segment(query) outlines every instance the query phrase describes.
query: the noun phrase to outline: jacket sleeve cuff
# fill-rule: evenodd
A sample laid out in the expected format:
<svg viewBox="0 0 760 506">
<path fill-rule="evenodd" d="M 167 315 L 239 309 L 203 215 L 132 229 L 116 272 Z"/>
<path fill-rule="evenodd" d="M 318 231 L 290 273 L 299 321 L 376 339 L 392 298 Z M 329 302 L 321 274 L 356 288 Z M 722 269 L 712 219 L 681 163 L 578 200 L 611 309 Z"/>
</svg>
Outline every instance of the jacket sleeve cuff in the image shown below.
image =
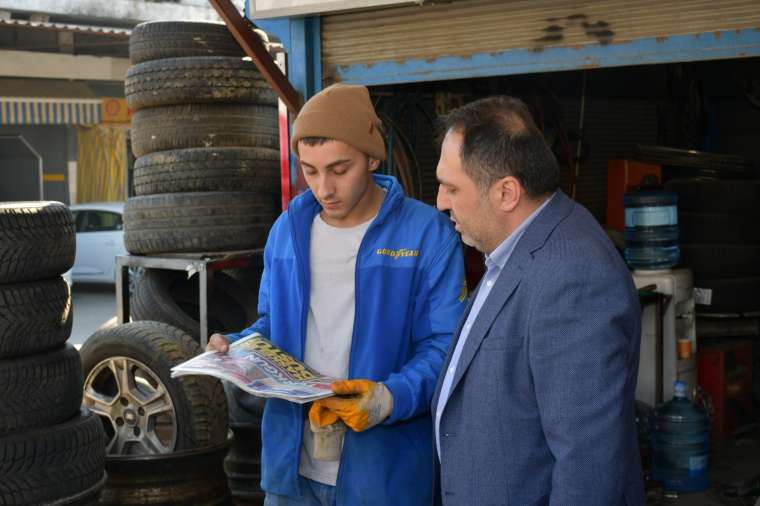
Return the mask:
<svg viewBox="0 0 760 506">
<path fill-rule="evenodd" d="M 234 343 L 244 337 L 251 335 L 255 335 L 259 336 L 264 337 L 261 333 L 255 330 L 251 329 L 247 329 L 237 333 L 233 333 L 225 334 L 230 343 Z"/>
<path fill-rule="evenodd" d="M 389 417 L 382 422 L 383 425 L 389 425 L 406 418 L 407 414 L 411 412 L 411 391 L 405 380 L 401 375 L 395 374 L 382 382 L 390 392 L 393 399 L 393 408 Z"/>
</svg>

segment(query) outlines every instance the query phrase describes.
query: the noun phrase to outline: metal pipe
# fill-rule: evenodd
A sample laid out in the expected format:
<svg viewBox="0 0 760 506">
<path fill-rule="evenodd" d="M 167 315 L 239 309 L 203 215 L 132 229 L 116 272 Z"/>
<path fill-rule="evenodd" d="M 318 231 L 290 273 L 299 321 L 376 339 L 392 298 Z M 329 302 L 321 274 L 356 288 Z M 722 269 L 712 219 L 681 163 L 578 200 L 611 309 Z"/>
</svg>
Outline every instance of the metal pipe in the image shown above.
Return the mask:
<svg viewBox="0 0 760 506">
<path fill-rule="evenodd" d="M 586 94 L 587 73 L 584 69 L 582 72 L 582 86 L 580 110 L 578 141 L 576 149 L 574 173 L 572 192 L 572 199 L 576 198 L 578 179 L 580 167 L 580 159 L 582 148 L 584 122 L 585 116 Z"/>
</svg>

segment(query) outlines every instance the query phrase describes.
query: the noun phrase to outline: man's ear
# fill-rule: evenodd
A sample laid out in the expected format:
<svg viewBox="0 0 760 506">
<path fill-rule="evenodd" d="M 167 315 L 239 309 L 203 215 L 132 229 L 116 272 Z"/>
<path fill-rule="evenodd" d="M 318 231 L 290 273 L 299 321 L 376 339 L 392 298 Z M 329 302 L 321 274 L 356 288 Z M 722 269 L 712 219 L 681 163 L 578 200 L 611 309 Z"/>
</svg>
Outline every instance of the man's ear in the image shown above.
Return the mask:
<svg viewBox="0 0 760 506">
<path fill-rule="evenodd" d="M 497 181 L 494 186 L 494 190 L 496 194 L 496 198 L 498 202 L 499 209 L 504 212 L 511 212 L 517 207 L 524 193 L 522 186 L 516 178 L 512 176 L 507 176 Z"/>
<path fill-rule="evenodd" d="M 368 157 L 369 165 L 368 163 L 369 169 L 370 171 L 374 171 L 378 169 L 380 162 L 380 160 L 370 157 Z"/>
</svg>

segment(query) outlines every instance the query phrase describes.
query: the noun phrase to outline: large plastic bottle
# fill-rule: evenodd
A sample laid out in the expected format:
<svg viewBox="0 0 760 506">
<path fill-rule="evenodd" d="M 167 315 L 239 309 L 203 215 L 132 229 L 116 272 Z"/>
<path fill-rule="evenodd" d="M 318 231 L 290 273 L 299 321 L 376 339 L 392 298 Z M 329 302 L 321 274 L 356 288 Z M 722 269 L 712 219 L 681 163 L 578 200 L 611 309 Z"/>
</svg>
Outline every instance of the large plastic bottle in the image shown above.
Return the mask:
<svg viewBox="0 0 760 506">
<path fill-rule="evenodd" d="M 676 265 L 680 261 L 679 232 L 677 206 L 678 198 L 677 194 L 657 191 L 630 193 L 624 195 L 625 215 L 625 233 L 626 247 L 624 253 L 625 259 L 629 266 L 635 269 L 667 269 Z"/>
<path fill-rule="evenodd" d="M 674 384 L 674 398 L 655 410 L 652 421 L 652 478 L 662 483 L 667 491 L 686 493 L 704 491 L 709 487 L 708 467 L 709 447 L 709 420 L 706 414 L 689 400 L 686 394 L 687 384 L 678 380 Z"/>
</svg>

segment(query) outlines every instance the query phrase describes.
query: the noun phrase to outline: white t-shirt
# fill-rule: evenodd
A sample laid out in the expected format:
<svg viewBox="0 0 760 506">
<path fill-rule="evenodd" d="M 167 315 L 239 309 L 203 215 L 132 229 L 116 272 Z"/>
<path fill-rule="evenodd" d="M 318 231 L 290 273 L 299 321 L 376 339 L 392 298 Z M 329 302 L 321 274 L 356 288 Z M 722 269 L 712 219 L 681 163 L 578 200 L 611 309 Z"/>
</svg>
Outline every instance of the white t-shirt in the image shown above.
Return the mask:
<svg viewBox="0 0 760 506">
<path fill-rule="evenodd" d="M 336 378 L 347 378 L 355 312 L 355 276 L 356 260 L 361 241 L 373 219 L 351 228 L 339 228 L 326 224 L 318 213 L 311 225 L 310 264 L 311 280 L 304 362 L 318 372 Z M 307 421 L 305 428 L 299 470 L 300 474 L 315 481 L 334 486 L 337 480 L 339 461 L 325 461 L 312 459 L 313 438 Z"/>
</svg>

